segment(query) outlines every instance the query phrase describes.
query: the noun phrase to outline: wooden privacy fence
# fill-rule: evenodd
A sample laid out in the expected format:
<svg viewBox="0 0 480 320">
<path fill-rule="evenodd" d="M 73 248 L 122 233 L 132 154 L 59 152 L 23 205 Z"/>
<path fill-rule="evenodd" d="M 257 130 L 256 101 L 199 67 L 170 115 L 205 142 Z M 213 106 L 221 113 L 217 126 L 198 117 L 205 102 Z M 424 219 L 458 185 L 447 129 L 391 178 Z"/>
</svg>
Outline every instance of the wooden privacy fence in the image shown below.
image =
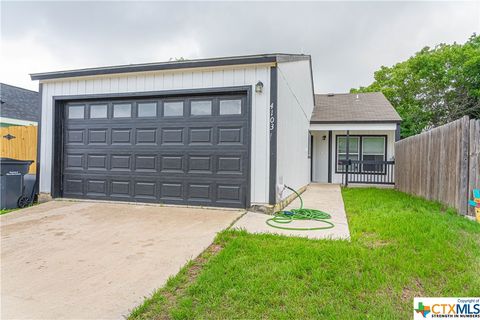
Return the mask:
<svg viewBox="0 0 480 320">
<path fill-rule="evenodd" d="M 460 214 L 475 216 L 473 208 L 468 206 L 468 199 L 472 197 L 472 190 L 480 187 L 480 120 L 470 120 L 467 116 L 460 119 L 423 133 L 402 140 L 395 143 L 395 160 L 396 164 L 395 177 L 395 185 L 398 190 L 423 197 L 431 200 L 435 200 L 457 209 Z"/>
<path fill-rule="evenodd" d="M 37 142 L 37 126 L 10 126 L 6 127 L 0 128 L 0 157 L 5 157 L 23 160 L 34 160 L 35 162 L 29 167 L 29 173 L 33 174 L 36 173 Z"/>
</svg>

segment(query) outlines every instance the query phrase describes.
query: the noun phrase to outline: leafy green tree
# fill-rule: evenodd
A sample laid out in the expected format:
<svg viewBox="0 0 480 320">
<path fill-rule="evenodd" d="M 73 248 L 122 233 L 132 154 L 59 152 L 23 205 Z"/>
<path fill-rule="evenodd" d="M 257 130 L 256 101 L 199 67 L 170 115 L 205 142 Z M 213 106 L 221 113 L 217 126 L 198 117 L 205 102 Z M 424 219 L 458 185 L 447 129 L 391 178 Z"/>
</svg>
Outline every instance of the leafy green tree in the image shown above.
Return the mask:
<svg viewBox="0 0 480 320">
<path fill-rule="evenodd" d="M 473 34 L 465 44 L 440 44 L 433 48 L 425 47 L 407 60 L 396 64 L 391 67 L 382 66 L 379 70 L 374 73 L 374 81 L 370 86 L 351 89 L 352 93 L 381 91 L 392 104 L 403 119 L 401 127 L 401 137 L 407 137 L 419 133 L 430 128 L 444 124 L 466 115 L 472 118 L 480 118 L 480 36 Z"/>
</svg>

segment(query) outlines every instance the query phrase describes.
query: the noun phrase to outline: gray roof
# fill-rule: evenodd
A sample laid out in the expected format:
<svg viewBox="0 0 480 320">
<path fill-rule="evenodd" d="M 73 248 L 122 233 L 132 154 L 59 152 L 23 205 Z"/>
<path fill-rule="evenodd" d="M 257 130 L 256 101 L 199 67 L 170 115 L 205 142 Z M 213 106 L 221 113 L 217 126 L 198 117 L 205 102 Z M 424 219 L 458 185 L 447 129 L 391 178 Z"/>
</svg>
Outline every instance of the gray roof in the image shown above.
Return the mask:
<svg viewBox="0 0 480 320">
<path fill-rule="evenodd" d="M 268 63 L 302 60 L 311 60 L 310 55 L 296 54 L 273 53 L 271 54 L 263 54 L 239 56 L 202 59 L 182 60 L 139 64 L 135 64 L 112 66 L 71 70 L 39 73 L 30 74 L 32 80 L 38 80 L 85 76 L 133 72 L 138 72 L 177 69 L 205 67 L 249 64 Z"/>
<path fill-rule="evenodd" d="M 381 92 L 373 92 L 371 93 L 362 93 L 320 94 L 315 94 L 315 105 L 311 119 L 311 123 L 340 123 L 363 122 L 400 122 L 401 118 L 391 104 Z"/>
<path fill-rule="evenodd" d="M 9 85 L 0 83 L 0 98 L 1 102 L 0 109 L 0 116 L 3 117 L 38 122 L 40 115 L 40 98 L 38 92 L 33 91 Z"/>
</svg>

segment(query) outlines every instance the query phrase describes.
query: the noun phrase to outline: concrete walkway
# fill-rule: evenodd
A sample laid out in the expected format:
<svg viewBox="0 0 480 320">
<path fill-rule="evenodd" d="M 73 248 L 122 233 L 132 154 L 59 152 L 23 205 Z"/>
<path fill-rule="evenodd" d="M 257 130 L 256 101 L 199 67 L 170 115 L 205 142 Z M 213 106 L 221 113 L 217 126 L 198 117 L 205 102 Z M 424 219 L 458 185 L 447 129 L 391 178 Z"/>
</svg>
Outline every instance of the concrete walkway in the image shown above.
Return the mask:
<svg viewBox="0 0 480 320">
<path fill-rule="evenodd" d="M 210 245 L 216 234 L 227 227 L 241 215 L 241 211 L 195 209 L 189 208 L 84 202 L 51 201 L 47 203 L 9 213 L 1 216 L 1 319 L 121 319 L 125 316 L 156 288 L 163 286 L 169 277 L 175 275 L 187 261 L 194 258 Z"/>
<path fill-rule="evenodd" d="M 244 229 L 248 232 L 253 233 L 268 233 L 292 236 L 306 237 L 314 239 L 349 239 L 350 235 L 343 200 L 341 193 L 340 186 L 332 184 L 310 184 L 305 192 L 301 195 L 304 202 L 304 208 L 318 209 L 328 213 L 332 216 L 331 222 L 335 225 L 332 229 L 308 231 L 293 231 L 274 228 L 267 225 L 265 221 L 273 216 L 259 213 L 248 212 L 234 224 L 233 228 L 238 229 Z M 319 227 L 325 225 L 320 222 L 312 221 L 295 221 L 288 225 L 288 227 L 304 228 Z M 286 209 L 299 208 L 300 202 L 297 197 Z"/>
</svg>

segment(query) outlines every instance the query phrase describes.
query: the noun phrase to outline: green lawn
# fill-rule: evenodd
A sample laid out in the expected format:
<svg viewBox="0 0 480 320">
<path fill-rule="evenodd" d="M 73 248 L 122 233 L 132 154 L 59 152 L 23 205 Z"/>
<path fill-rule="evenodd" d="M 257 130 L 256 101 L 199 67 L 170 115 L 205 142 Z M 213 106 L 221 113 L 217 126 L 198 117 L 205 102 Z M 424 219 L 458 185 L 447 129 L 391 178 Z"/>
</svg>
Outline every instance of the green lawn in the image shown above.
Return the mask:
<svg viewBox="0 0 480 320">
<path fill-rule="evenodd" d="M 0 215 L 1 215 L 11 212 L 15 210 L 18 210 L 16 209 L 0 209 Z"/>
<path fill-rule="evenodd" d="M 132 312 L 130 319 L 239 319 L 312 319 L 316 318 L 333 319 L 407 319 L 412 317 L 414 296 L 480 296 L 480 224 L 458 216 L 451 210 L 447 210 L 439 204 L 430 202 L 392 190 L 370 188 L 364 189 L 343 189 L 343 194 L 352 237 L 351 241 L 310 240 L 269 235 L 251 235 L 244 232 L 225 231 L 218 236 L 213 247 L 186 267 L 142 305 Z"/>
</svg>

